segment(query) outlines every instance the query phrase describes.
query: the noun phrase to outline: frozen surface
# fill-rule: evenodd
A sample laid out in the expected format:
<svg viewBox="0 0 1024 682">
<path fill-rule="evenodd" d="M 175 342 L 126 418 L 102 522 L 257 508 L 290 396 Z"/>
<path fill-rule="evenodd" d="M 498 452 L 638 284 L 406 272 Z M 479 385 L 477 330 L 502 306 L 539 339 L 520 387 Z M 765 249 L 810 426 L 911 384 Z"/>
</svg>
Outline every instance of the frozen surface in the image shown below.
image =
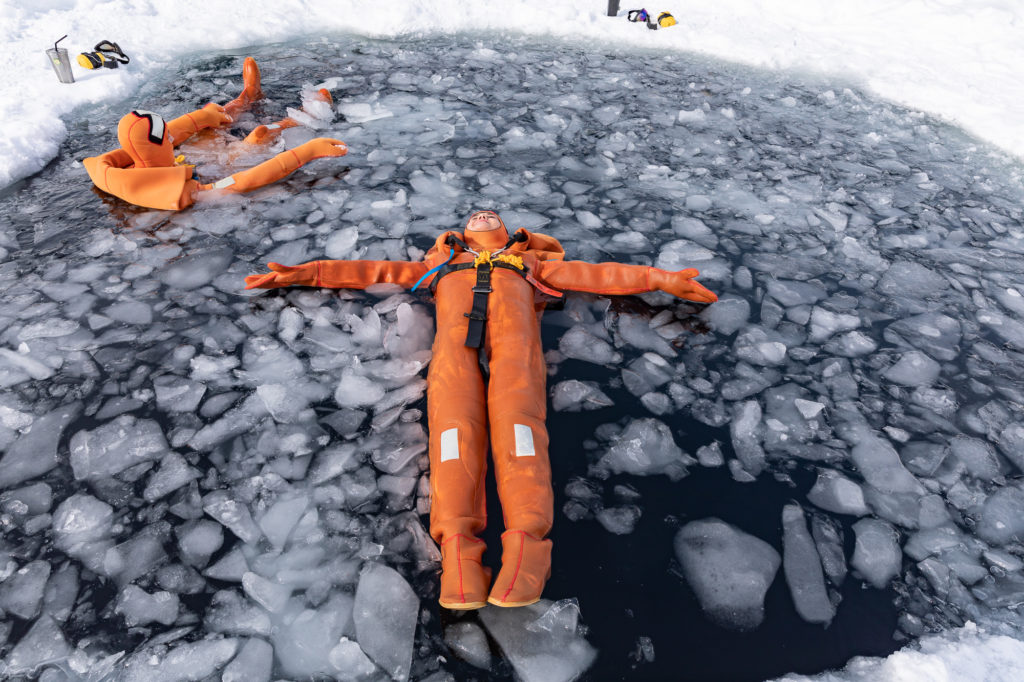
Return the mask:
<svg viewBox="0 0 1024 682">
<path fill-rule="evenodd" d="M 474 206 L 496 208 L 508 222 L 558 236 L 571 258 L 694 267 L 723 300 L 704 309 L 657 294 L 611 300 L 573 294 L 544 320 L 552 434 L 573 433 L 554 486 L 567 494 L 555 528 L 601 534 L 616 566 L 656 531 L 664 541 L 690 518 L 638 492 L 642 483 L 681 487 L 707 473 L 747 492 L 770 480 L 787 488 L 768 529 L 737 522 L 698 548 L 686 535 L 677 561 L 706 551 L 723 569 L 716 577 L 672 566 L 667 545 L 652 570 L 675 581 L 665 603 L 699 593 L 715 621 L 747 629 L 784 611 L 763 600 L 782 562 L 794 565 L 773 589 L 830 637 L 862 593 L 896 600 L 900 637 L 912 640 L 979 621 L 985 631 L 963 645 L 984 648 L 992 632 L 1013 635 L 1024 590 L 1024 415 L 1022 186 L 1020 163 L 923 114 L 874 101 L 845 82 L 743 70 L 665 52 L 619 52 L 529 39 L 434 36 L 392 43 L 352 38 L 282 45 L 261 54 L 268 99 L 238 120 L 231 136 L 283 115 L 314 85 L 332 89 L 336 116 L 308 122 L 351 145 L 343 162 L 318 161 L 263 191 L 171 213 L 138 210 L 91 191 L 76 160 L 111 146 L 113 124 L 137 101 L 112 97 L 70 132 L 57 163 L 0 198 L 0 524 L 0 606 L 8 615 L 3 654 L 8 670 L 58 676 L 60 666 L 98 679 L 112 670 L 128 679 L 357 677 L 457 675 L 476 662 L 501 677 L 551 669 L 584 676 L 594 649 L 566 606 L 542 621 L 563 634 L 567 660 L 531 661 L 520 622 L 488 660 L 477 633 L 446 633 L 435 612 L 438 554 L 424 527 L 429 506 L 423 379 L 434 329 L 429 302 L 389 285 L 358 293 L 301 289 L 245 294 L 241 279 L 273 260 L 288 262 L 318 258 L 415 259 Z M 138 99 L 168 116 L 238 92 L 238 55 L 196 56 L 147 80 Z M 654 668 L 682 652 L 643 624 L 606 652 L 610 666 L 628 667 L 627 649 Z M 184 147 L 204 175 L 231 161 L 219 138 Z M 382 625 L 387 597 L 400 606 L 397 629 Z M 790 498 L 805 516 L 777 523 Z M 313 132 L 305 126 L 277 144 L 281 150 Z M 571 551 L 555 561 L 574 571 Z"/>
</svg>

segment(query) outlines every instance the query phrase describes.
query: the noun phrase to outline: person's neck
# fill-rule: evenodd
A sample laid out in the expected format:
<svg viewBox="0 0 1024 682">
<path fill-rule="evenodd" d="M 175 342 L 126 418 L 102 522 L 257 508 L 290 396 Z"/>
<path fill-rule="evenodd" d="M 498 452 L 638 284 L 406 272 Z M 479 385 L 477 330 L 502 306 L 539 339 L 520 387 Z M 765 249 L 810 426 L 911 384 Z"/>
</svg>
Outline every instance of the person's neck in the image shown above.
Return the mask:
<svg viewBox="0 0 1024 682">
<path fill-rule="evenodd" d="M 463 238 L 466 243 L 472 248 L 476 250 L 487 250 L 492 251 L 503 247 L 508 241 L 508 235 L 506 230 L 499 227 L 488 231 L 477 231 L 465 230 Z"/>
</svg>

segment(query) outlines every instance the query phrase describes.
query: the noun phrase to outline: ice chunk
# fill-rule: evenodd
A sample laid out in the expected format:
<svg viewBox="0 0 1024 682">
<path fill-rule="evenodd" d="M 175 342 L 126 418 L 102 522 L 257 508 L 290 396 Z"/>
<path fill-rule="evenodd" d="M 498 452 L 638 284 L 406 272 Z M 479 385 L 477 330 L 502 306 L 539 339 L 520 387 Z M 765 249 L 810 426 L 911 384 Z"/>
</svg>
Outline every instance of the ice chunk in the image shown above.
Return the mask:
<svg viewBox="0 0 1024 682">
<path fill-rule="evenodd" d="M 377 669 L 375 665 L 363 651 L 358 644 L 346 637 L 342 637 L 338 644 L 332 648 L 327 657 L 341 679 L 358 679 L 369 675 Z"/>
<path fill-rule="evenodd" d="M 0 585 L 0 608 L 8 613 L 25 620 L 30 620 L 39 615 L 46 585 L 50 576 L 51 568 L 49 562 L 37 560 L 28 563 L 15 572 Z"/>
<path fill-rule="evenodd" d="M 156 378 L 153 382 L 157 404 L 160 409 L 174 413 L 192 413 L 198 405 L 206 390 L 204 385 L 184 378 L 170 375 L 165 375 Z"/>
<path fill-rule="evenodd" d="M 894 322 L 886 328 L 884 335 L 887 340 L 894 341 L 899 338 L 925 352 L 931 357 L 944 361 L 954 360 L 959 354 L 959 346 L 962 332 L 960 323 L 954 319 L 940 313 L 926 313 Z"/>
<path fill-rule="evenodd" d="M 774 578 L 781 562 L 781 557 L 771 545 L 718 519 L 712 518 L 687 523 L 675 536 L 675 550 L 687 581 L 695 593 L 705 614 L 715 623 L 726 628 L 742 631 L 754 629 L 760 625 L 764 616 L 764 597 Z"/>
<path fill-rule="evenodd" d="M 725 462 L 724 456 L 721 450 L 721 444 L 716 441 L 709 445 L 703 445 L 697 450 L 696 455 L 700 464 L 706 467 L 715 467 L 722 466 Z"/>
<path fill-rule="evenodd" d="M 402 576 L 393 569 L 382 564 L 370 563 L 363 569 L 356 591 L 353 615 L 358 642 L 363 651 L 395 680 L 407 680 L 410 672 L 414 637 L 419 610 L 419 599 Z"/>
<path fill-rule="evenodd" d="M 113 520 L 113 507 L 87 494 L 76 493 L 65 500 L 58 506 L 53 515 L 53 531 L 55 547 L 74 557 L 83 559 L 92 568 L 97 568 L 105 552 L 113 544 L 109 541 Z"/>
<path fill-rule="evenodd" d="M 242 577 L 243 589 L 248 596 L 272 613 L 277 613 L 283 611 L 287 605 L 292 591 L 289 586 L 281 585 L 266 579 L 253 572 L 247 572 Z"/>
<path fill-rule="evenodd" d="M 174 261 L 157 274 L 157 278 L 170 287 L 177 289 L 190 290 L 206 285 L 219 275 L 223 274 L 234 257 L 234 252 L 226 247 L 219 249 L 205 249 L 200 252 L 188 255 Z"/>
<path fill-rule="evenodd" d="M 212 578 L 225 581 L 240 582 L 244 574 L 249 571 L 249 566 L 245 557 L 240 548 L 236 548 L 229 552 L 202 573 Z"/>
<path fill-rule="evenodd" d="M 866 481 L 877 490 L 887 493 L 907 493 L 924 494 L 924 489 L 920 483 L 903 465 L 898 455 L 887 440 L 873 435 L 867 435 L 854 446 L 851 452 L 852 458 Z"/>
<path fill-rule="evenodd" d="M 599 364 L 613 364 L 621 361 L 621 354 L 615 351 L 609 343 L 595 336 L 582 326 L 575 326 L 565 333 L 559 341 L 559 351 L 566 357 Z"/>
<path fill-rule="evenodd" d="M 381 401 L 385 394 L 385 390 L 379 382 L 369 377 L 358 374 L 349 367 L 343 371 L 341 380 L 335 391 L 334 397 L 339 406 L 352 408 L 356 407 L 373 405 Z"/>
<path fill-rule="evenodd" d="M 13 648 L 7 659 L 7 667 L 5 673 L 13 676 L 31 673 L 43 665 L 50 663 L 58 663 L 66 659 L 72 652 L 72 648 L 67 642 L 57 622 L 48 615 L 43 614 Z"/>
<path fill-rule="evenodd" d="M 1005 426 L 999 434 L 996 443 L 1000 450 L 1019 470 L 1024 471 L 1024 424 L 1016 422 L 1012 422 Z"/>
<path fill-rule="evenodd" d="M 821 343 L 840 331 L 852 331 L 861 325 L 860 319 L 857 315 L 833 312 L 816 305 L 811 311 L 810 320 L 810 340 L 817 343 Z"/>
<path fill-rule="evenodd" d="M 976 524 L 977 535 L 990 544 L 999 545 L 1024 541 L 1024 485 L 1002 487 L 986 498 Z"/>
<path fill-rule="evenodd" d="M 642 514 L 641 509 L 635 505 L 627 505 L 625 506 L 600 509 L 595 515 L 598 522 L 609 532 L 618 535 L 624 535 L 632 533 Z"/>
<path fill-rule="evenodd" d="M 234 659 L 225 667 L 221 678 L 221 682 L 269 682 L 271 677 L 274 653 L 272 645 L 261 639 L 253 638 L 246 641 Z"/>
<path fill-rule="evenodd" d="M 170 592 L 162 591 L 151 594 L 134 585 L 128 585 L 121 592 L 115 605 L 115 612 L 124 616 L 126 624 L 130 627 L 156 622 L 166 625 L 171 625 L 178 618 L 179 604 L 179 598 Z"/>
<path fill-rule="evenodd" d="M 829 624 L 835 614 L 835 608 L 830 601 L 826 590 L 820 557 L 808 529 L 803 511 L 798 505 L 791 504 L 784 506 L 782 515 L 783 531 L 783 563 L 784 573 L 798 614 L 807 622 Z"/>
<path fill-rule="evenodd" d="M 892 578 L 899 574 L 902 556 L 898 542 L 896 529 L 886 521 L 870 518 L 860 520 L 853 525 L 856 536 L 855 549 L 851 564 L 854 569 L 877 589 L 885 589 Z"/>
<path fill-rule="evenodd" d="M 228 492 L 223 490 L 217 490 L 210 493 L 203 498 L 203 507 L 204 511 L 230 530 L 245 543 L 254 544 L 262 535 L 260 528 L 255 524 L 247 507 L 240 502 L 232 498 Z"/>
<path fill-rule="evenodd" d="M 204 519 L 200 519 L 175 528 L 182 560 L 187 563 L 198 568 L 205 567 L 210 558 L 223 545 L 223 530 L 221 525 Z"/>
<path fill-rule="evenodd" d="M 588 669 L 596 658 L 597 652 L 579 633 L 573 625 L 578 614 L 558 608 L 556 613 L 550 612 L 559 605 L 545 600 L 515 609 L 488 607 L 479 612 L 484 626 L 497 643 L 513 668 L 518 679 L 527 680 L 543 680 L 547 682 L 569 682 L 576 679 Z"/>
<path fill-rule="evenodd" d="M 699 317 L 707 322 L 711 328 L 720 334 L 727 336 L 737 331 L 745 325 L 750 315 L 750 304 L 746 299 L 727 295 L 720 297 L 719 301 L 700 312 Z"/>
<path fill-rule="evenodd" d="M 836 513 L 863 516 L 867 515 L 870 511 L 866 503 L 861 486 L 834 470 L 824 469 L 818 472 L 818 477 L 814 485 L 807 495 L 809 501 L 824 510 Z"/>
<path fill-rule="evenodd" d="M 671 480 L 677 480 L 687 474 L 686 466 L 693 461 L 676 445 L 671 431 L 667 425 L 657 419 L 646 418 L 632 421 L 614 441 L 598 462 L 596 467 L 616 473 L 627 473 L 637 475 L 650 475 L 667 474 Z"/>
<path fill-rule="evenodd" d="M 338 672 L 330 659 L 330 654 L 344 636 L 354 635 L 352 620 L 353 614 L 353 601 L 351 595 L 334 592 L 318 609 L 304 608 L 296 598 L 281 616 L 271 635 L 274 652 L 285 674 L 291 678 L 307 679 L 320 674 L 333 676 Z"/>
<path fill-rule="evenodd" d="M 821 560 L 823 569 L 833 585 L 839 586 L 844 582 L 847 572 L 842 529 L 835 520 L 819 515 L 813 515 L 811 523 L 811 532 Z"/>
<path fill-rule="evenodd" d="M 238 640 L 230 638 L 224 639 L 211 639 L 177 644 L 163 656 L 152 650 L 143 649 L 129 657 L 119 678 L 120 682 L 183 682 L 193 680 L 202 680 L 211 676 L 235 656 L 238 646 Z"/>
<path fill-rule="evenodd" d="M 755 477 L 761 473 L 766 463 L 766 456 L 761 444 L 764 428 L 761 420 L 762 412 L 760 404 L 755 400 L 735 404 L 733 411 L 733 418 L 730 424 L 730 430 L 733 446 L 738 458 L 746 472 Z"/>
<path fill-rule="evenodd" d="M 200 477 L 199 471 L 189 465 L 183 456 L 171 450 L 162 460 L 157 470 L 151 475 L 143 492 L 144 499 L 148 502 L 153 502 L 160 498 L 177 490 L 191 481 Z"/>
<path fill-rule="evenodd" d="M 774 299 L 787 308 L 799 305 L 806 305 L 815 303 L 826 296 L 827 292 L 819 285 L 803 282 L 784 280 L 771 280 L 768 284 L 766 294 Z"/>
<path fill-rule="evenodd" d="M 592 410 L 610 406 L 614 403 L 599 389 L 597 383 L 588 381 L 567 380 L 558 383 L 552 389 L 552 406 L 555 411 L 571 411 Z"/>
<path fill-rule="evenodd" d="M 204 625 L 208 631 L 247 636 L 269 636 L 273 632 L 269 615 L 266 610 L 232 590 L 222 590 L 215 593 L 204 613 Z"/>
<path fill-rule="evenodd" d="M 949 288 L 949 284 L 945 278 L 919 263 L 900 261 L 892 264 L 882 277 L 877 286 L 882 293 L 899 296 L 904 295 L 934 295 Z"/>
<path fill-rule="evenodd" d="M 899 361 L 885 370 L 882 374 L 888 380 L 904 386 L 920 386 L 932 384 L 939 377 L 940 367 L 938 363 L 919 351 L 910 351 L 903 354 Z"/>
<path fill-rule="evenodd" d="M 455 622 L 444 629 L 444 641 L 455 655 L 476 667 L 485 670 L 489 670 L 491 666 L 492 656 L 485 632 L 477 623 L 470 621 Z"/>
<path fill-rule="evenodd" d="M 0 463 L 0 489 L 8 488 L 46 473 L 58 465 L 57 450 L 64 430 L 82 411 L 82 403 L 76 402 L 71 404 L 62 406 L 35 420 L 26 432 L 19 437 L 8 449 Z"/>
<path fill-rule="evenodd" d="M 765 365 L 769 366 L 782 364 L 786 356 L 787 347 L 779 335 L 756 326 L 752 326 L 739 334 L 734 344 L 734 351 L 739 359 L 755 365 Z"/>
<path fill-rule="evenodd" d="M 72 436 L 70 442 L 70 462 L 77 480 L 90 480 L 111 476 L 139 463 L 160 459 L 169 449 L 161 427 L 153 420 L 138 420 L 130 415 L 122 415 L 92 431 L 86 430 L 79 431 Z"/>
</svg>

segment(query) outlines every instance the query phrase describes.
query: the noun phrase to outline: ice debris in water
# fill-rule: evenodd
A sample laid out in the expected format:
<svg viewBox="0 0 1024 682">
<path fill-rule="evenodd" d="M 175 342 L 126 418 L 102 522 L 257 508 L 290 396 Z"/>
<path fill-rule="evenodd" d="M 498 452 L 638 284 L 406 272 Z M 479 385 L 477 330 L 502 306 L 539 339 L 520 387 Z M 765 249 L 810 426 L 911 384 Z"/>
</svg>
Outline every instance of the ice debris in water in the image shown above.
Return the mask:
<svg viewBox="0 0 1024 682">
<path fill-rule="evenodd" d="M 827 626 L 835 615 L 835 608 L 829 599 L 826 589 L 820 556 L 808 528 L 803 510 L 797 505 L 785 505 L 782 515 L 783 535 L 783 565 L 785 577 L 797 611 L 806 622 L 821 623 Z"/>
<path fill-rule="evenodd" d="M 670 429 L 665 423 L 653 418 L 633 420 L 614 440 L 606 452 L 595 465 L 596 469 L 619 473 L 623 472 L 638 475 L 651 475 L 664 474 L 674 481 L 686 475 L 688 466 L 694 461 L 679 448 Z"/>
<path fill-rule="evenodd" d="M 480 612 L 480 620 L 512 666 L 517 677 L 524 680 L 542 680 L 546 682 L 571 682 L 588 669 L 598 653 L 580 634 L 578 625 L 579 609 L 572 601 L 553 602 L 542 600 L 534 604 L 513 609 L 488 607 Z"/>
<path fill-rule="evenodd" d="M 716 624 L 733 630 L 746 631 L 758 627 L 764 618 L 764 597 L 774 579 L 781 562 L 779 554 L 771 545 L 720 520 L 714 518 L 689 522 L 675 536 L 675 551 L 688 583 L 693 590 L 705 614 Z"/>
</svg>

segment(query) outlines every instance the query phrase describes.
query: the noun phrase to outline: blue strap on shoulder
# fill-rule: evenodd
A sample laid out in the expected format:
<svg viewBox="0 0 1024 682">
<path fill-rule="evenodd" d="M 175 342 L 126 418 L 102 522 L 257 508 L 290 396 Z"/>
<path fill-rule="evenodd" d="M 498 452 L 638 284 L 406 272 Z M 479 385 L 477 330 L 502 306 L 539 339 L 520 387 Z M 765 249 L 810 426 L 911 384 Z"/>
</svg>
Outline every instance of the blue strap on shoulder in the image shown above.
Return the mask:
<svg viewBox="0 0 1024 682">
<path fill-rule="evenodd" d="M 422 282 L 438 271 L 450 262 L 454 256 L 454 249 L 452 249 L 447 260 L 439 265 L 431 269 L 420 278 L 411 289 L 410 291 L 415 291 L 419 287 Z"/>
</svg>

